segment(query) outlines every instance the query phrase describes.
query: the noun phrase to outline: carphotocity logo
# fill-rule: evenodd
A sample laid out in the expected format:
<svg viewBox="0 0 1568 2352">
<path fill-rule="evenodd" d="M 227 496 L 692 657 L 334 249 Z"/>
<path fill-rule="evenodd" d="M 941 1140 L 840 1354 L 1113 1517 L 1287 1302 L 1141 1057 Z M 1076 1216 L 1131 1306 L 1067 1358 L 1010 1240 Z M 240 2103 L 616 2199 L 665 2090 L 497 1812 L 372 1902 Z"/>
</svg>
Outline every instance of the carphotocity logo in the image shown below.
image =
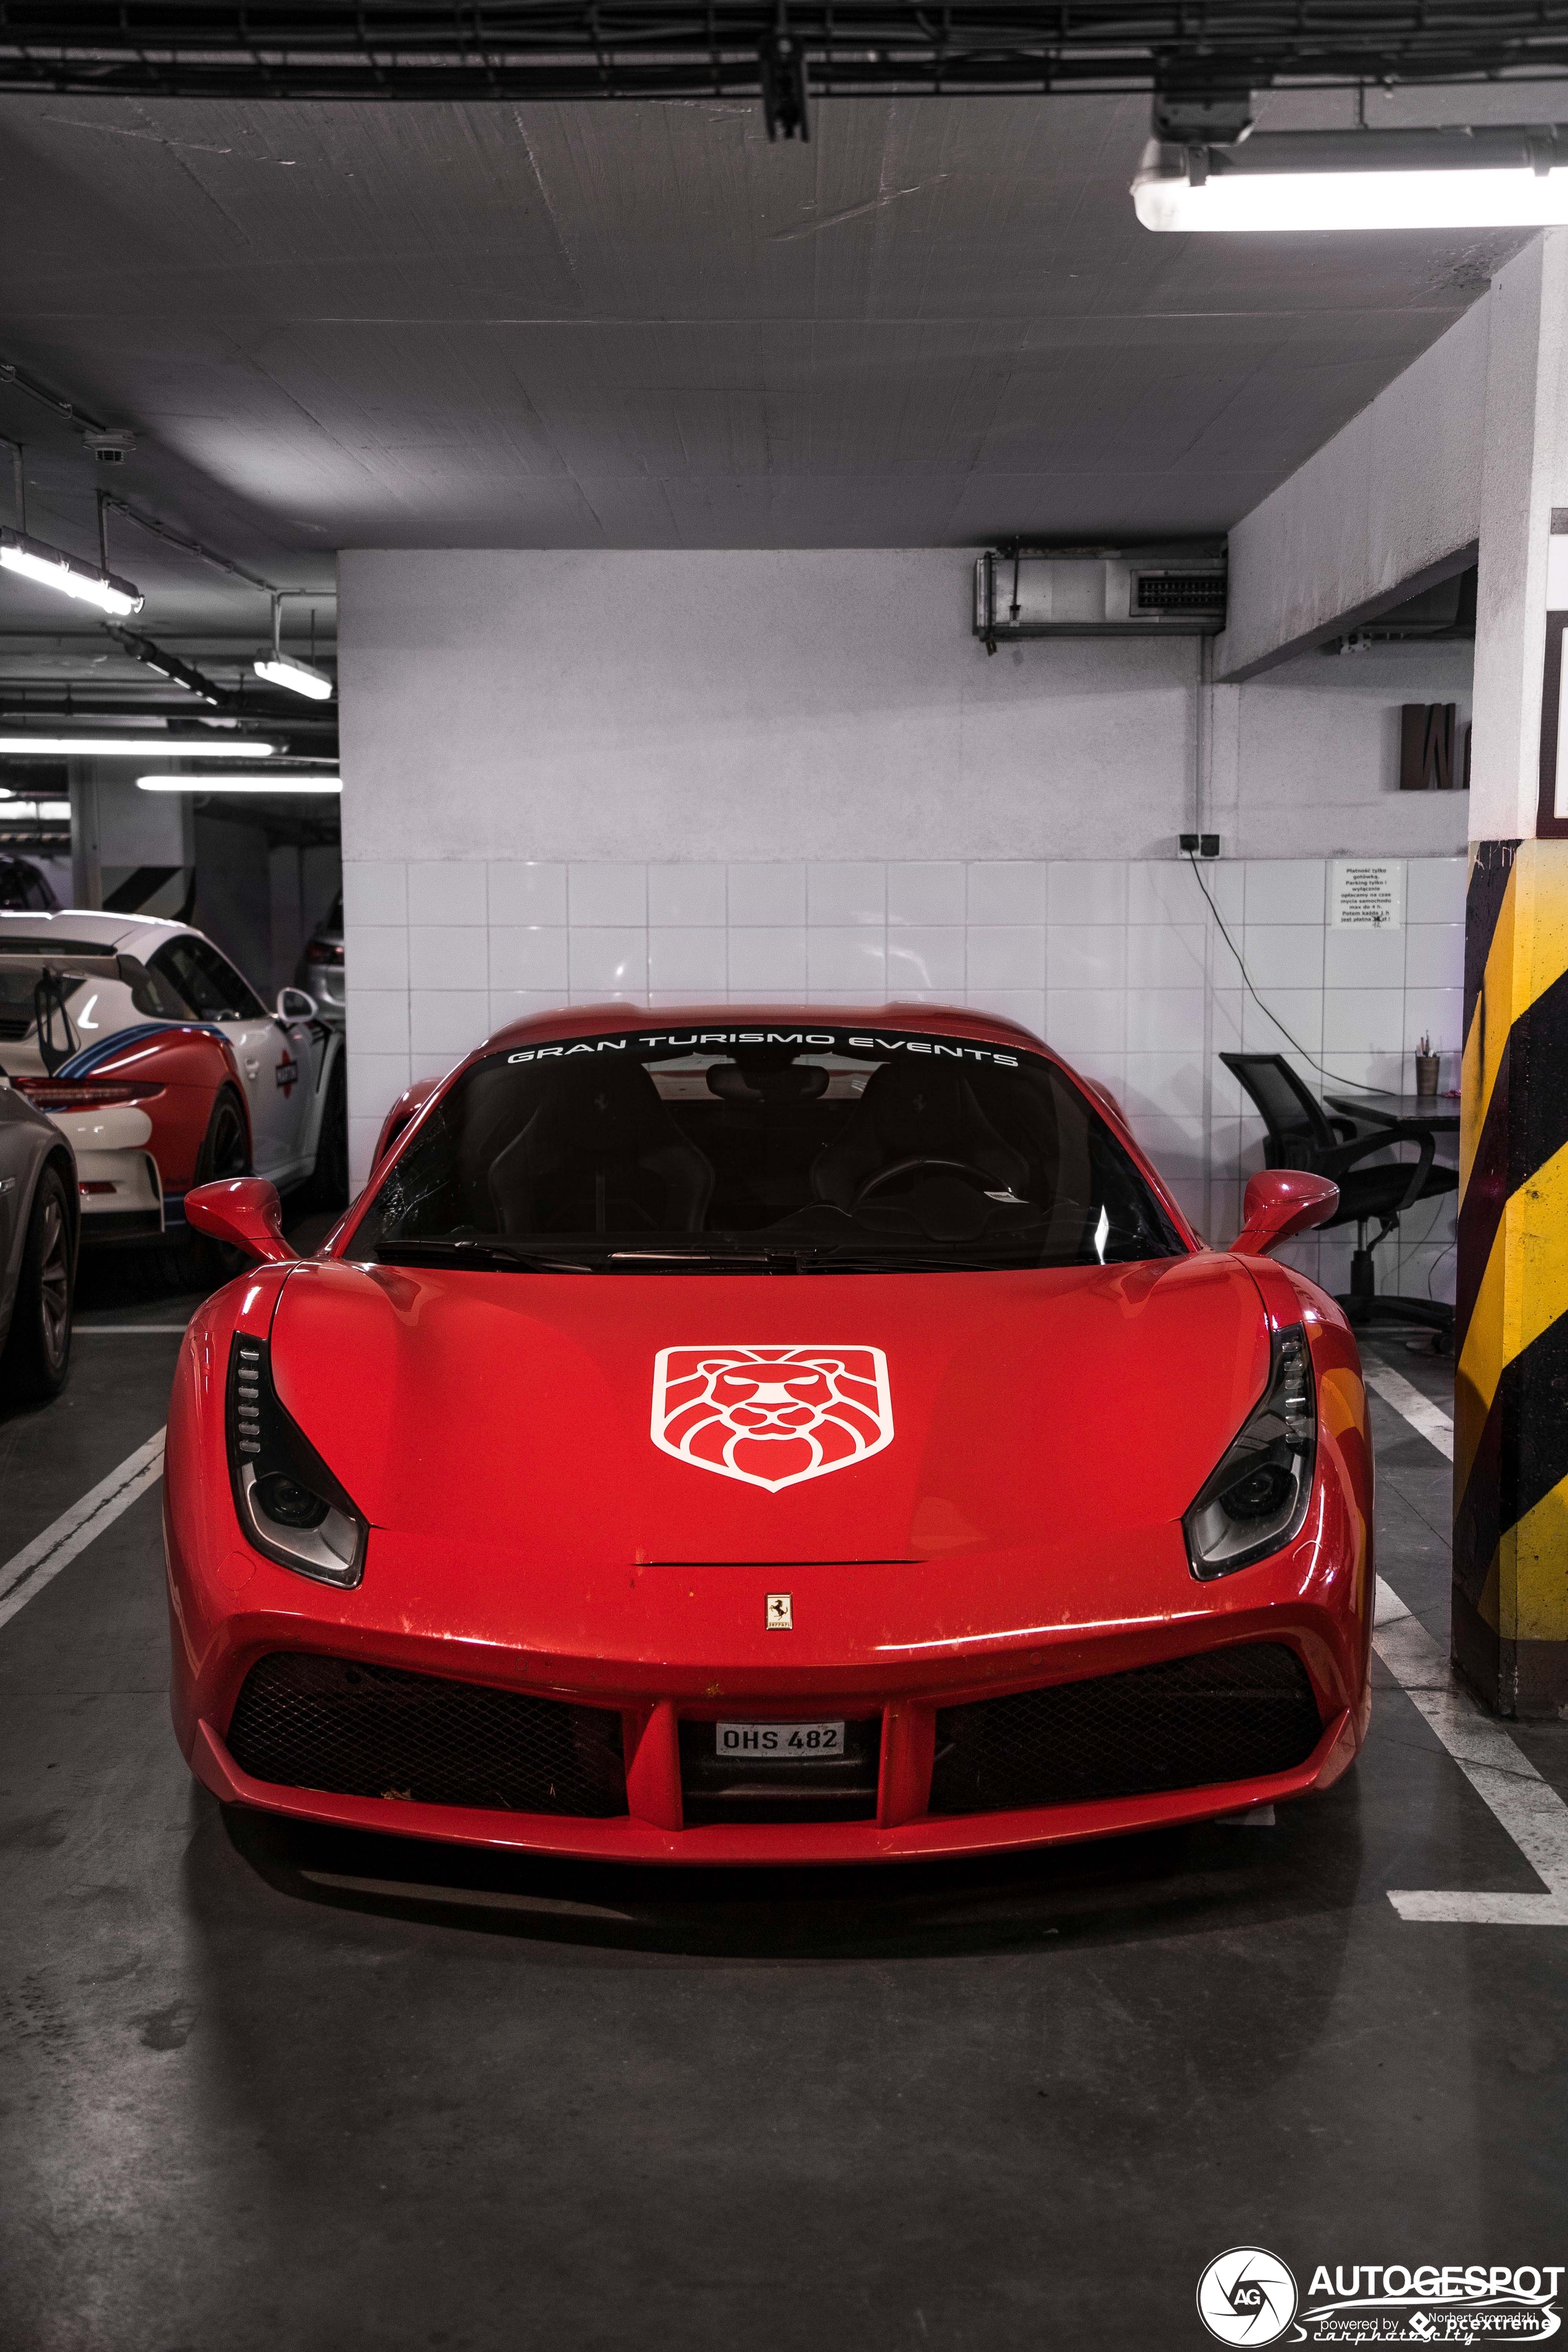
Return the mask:
<svg viewBox="0 0 1568 2352">
<path fill-rule="evenodd" d="M 1198 2314 L 1209 2333 L 1226 2346 L 1266 2346 L 1277 2341 L 1289 2326 L 1296 2312 L 1298 2297 L 1295 2279 L 1287 2265 L 1270 2252 L 1256 2247 L 1237 2247 L 1215 2258 L 1203 2272 L 1197 2293 Z"/>
</svg>

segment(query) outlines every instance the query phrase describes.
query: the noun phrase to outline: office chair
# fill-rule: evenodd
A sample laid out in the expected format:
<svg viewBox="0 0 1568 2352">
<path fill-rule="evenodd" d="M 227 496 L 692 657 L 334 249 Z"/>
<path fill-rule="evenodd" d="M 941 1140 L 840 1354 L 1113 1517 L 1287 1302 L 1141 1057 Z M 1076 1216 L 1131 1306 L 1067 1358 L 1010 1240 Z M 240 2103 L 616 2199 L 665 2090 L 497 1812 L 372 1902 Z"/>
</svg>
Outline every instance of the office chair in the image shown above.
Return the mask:
<svg viewBox="0 0 1568 2352">
<path fill-rule="evenodd" d="M 1330 1178 L 1340 1185 L 1340 1208 L 1321 1230 L 1353 1223 L 1358 1232 L 1349 1293 L 1338 1297 L 1353 1327 L 1380 1321 L 1423 1324 L 1453 1340 L 1453 1307 L 1429 1298 L 1377 1293 L 1372 1252 L 1396 1229 L 1401 1214 L 1419 1201 L 1458 1190 L 1458 1171 L 1435 1161 L 1436 1132 L 1415 1120 L 1404 1120 L 1357 1134 L 1352 1120 L 1331 1118 L 1282 1055 L 1224 1053 L 1218 1058 L 1233 1072 L 1265 1119 L 1267 1165 L 1300 1169 Z M 1405 1140 L 1419 1144 L 1417 1160 L 1358 1169 L 1357 1162 Z M 1374 1218 L 1380 1226 L 1374 1242 L 1368 1245 L 1367 1227 Z"/>
</svg>

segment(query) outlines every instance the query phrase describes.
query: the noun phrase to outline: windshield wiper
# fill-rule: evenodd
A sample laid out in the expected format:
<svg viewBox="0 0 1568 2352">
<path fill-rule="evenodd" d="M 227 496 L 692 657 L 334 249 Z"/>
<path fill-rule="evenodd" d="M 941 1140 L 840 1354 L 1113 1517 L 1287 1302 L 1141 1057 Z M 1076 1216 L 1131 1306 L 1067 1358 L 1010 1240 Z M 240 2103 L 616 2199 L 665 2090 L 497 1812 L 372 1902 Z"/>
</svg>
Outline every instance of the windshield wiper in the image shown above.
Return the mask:
<svg viewBox="0 0 1568 2352">
<path fill-rule="evenodd" d="M 589 1255 L 552 1255 L 517 1248 L 507 1243 L 479 1239 L 434 1237 L 427 1239 L 384 1239 L 375 1244 L 377 1259 L 385 1263 L 415 1265 L 458 1262 L 536 1272 L 593 1273 L 603 1261 Z"/>
<path fill-rule="evenodd" d="M 795 1253 L 743 1249 L 686 1248 L 676 1246 L 631 1249 L 588 1244 L 557 1254 L 479 1236 L 435 1236 L 427 1238 L 384 1239 L 375 1245 L 378 1257 L 392 1264 L 464 1263 L 535 1272 L 599 1273 L 658 1269 L 691 1265 L 712 1269 L 794 1273 L 798 1270 Z"/>
<path fill-rule="evenodd" d="M 676 1247 L 643 1249 L 618 1249 L 608 1253 L 607 1264 L 629 1267 L 698 1265 L 722 1268 L 770 1272 L 796 1270 L 793 1261 L 782 1265 L 776 1262 L 783 1253 L 753 1248 L 715 1250 Z"/>
<path fill-rule="evenodd" d="M 710 1248 L 673 1245 L 639 1248 L 584 1246 L 554 1253 L 477 1236 L 384 1239 L 374 1246 L 377 1258 L 390 1264 L 461 1265 L 537 1273 L 609 1274 L 680 1270 L 791 1276 L 837 1272 L 856 1274 L 1018 1269 L 1041 1261 L 998 1243 L 991 1252 L 973 1245 L 960 1251 L 926 1244 L 910 1249 L 805 1238 L 768 1245 Z"/>
</svg>

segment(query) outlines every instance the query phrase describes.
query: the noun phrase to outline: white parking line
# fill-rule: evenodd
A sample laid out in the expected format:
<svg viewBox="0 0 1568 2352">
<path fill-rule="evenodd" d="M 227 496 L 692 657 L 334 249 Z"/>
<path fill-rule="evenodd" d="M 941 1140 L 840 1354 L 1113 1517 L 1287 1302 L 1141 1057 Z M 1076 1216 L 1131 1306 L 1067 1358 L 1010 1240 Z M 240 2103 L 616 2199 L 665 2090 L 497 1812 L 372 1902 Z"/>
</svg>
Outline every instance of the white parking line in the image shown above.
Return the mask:
<svg viewBox="0 0 1568 2352">
<path fill-rule="evenodd" d="M 29 1544 L 0 1567 L 0 1628 L 162 1476 L 165 1431 L 162 1428 Z"/>
<path fill-rule="evenodd" d="M 1402 1375 L 1390 1367 L 1373 1363 L 1364 1370 L 1365 1382 L 1451 1462 L 1453 1457 L 1453 1425 L 1452 1419 Z"/>
<path fill-rule="evenodd" d="M 1457 1681 L 1447 1657 L 1386 1582 L 1377 1579 L 1373 1642 L 1379 1656 L 1542 1882 L 1546 1893 L 1488 1894 L 1435 1891 L 1391 1891 L 1389 1898 L 1402 1917 L 1410 1921 L 1503 1925 L 1568 1926 L 1568 1806 L 1542 1777 L 1500 1721 L 1488 1715 Z M 1450 1461 L 1454 1458 L 1452 1419 L 1393 1368 L 1375 1363 L 1366 1367 L 1365 1382 Z"/>
<path fill-rule="evenodd" d="M 1388 1898 L 1405 1920 L 1458 1923 L 1568 1926 L 1568 1805 L 1542 1777 L 1500 1723 L 1486 1714 L 1458 1684 L 1439 1647 L 1382 1578 L 1377 1579 L 1374 1637 L 1376 1652 L 1472 1785 L 1545 1885 L 1545 1894 L 1391 1891 Z"/>
</svg>

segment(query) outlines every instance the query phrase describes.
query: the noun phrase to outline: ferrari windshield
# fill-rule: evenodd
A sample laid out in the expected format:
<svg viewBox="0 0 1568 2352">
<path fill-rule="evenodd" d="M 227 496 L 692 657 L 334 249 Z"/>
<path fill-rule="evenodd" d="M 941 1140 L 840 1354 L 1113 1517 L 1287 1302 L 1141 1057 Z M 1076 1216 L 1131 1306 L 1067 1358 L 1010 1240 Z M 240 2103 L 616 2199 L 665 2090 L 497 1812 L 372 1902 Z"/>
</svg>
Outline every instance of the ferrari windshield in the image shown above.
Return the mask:
<svg viewBox="0 0 1568 2352">
<path fill-rule="evenodd" d="M 1121 1262 L 1184 1254 L 1184 1245 L 1153 1192 L 1088 1098 L 1042 1056 L 935 1034 L 783 1027 L 777 1030 L 691 1030 L 571 1038 L 491 1054 L 465 1071 L 430 1113 L 378 1191 L 350 1246 L 393 1263 L 474 1263 L 542 1269 L 666 1270 L 755 1266 L 780 1271 L 1024 1266 Z"/>
</svg>

